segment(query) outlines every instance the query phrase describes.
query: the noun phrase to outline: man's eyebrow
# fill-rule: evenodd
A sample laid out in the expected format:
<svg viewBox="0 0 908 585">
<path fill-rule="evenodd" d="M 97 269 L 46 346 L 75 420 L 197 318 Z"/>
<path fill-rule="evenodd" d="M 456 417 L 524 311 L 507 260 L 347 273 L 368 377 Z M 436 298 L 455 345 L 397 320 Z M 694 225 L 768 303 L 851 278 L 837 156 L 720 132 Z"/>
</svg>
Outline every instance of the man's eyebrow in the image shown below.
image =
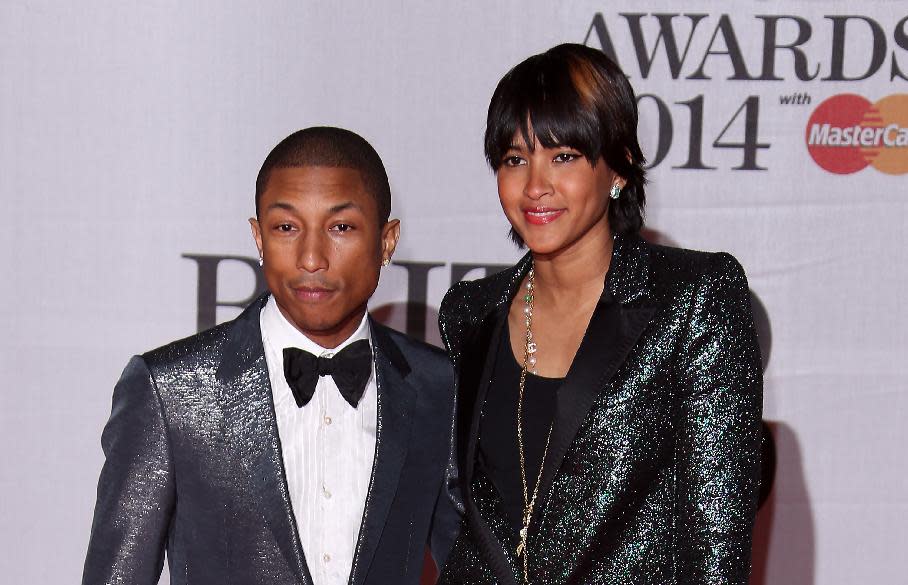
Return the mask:
<svg viewBox="0 0 908 585">
<path fill-rule="evenodd" d="M 356 209 L 362 211 L 362 209 L 356 202 L 352 201 L 348 201 L 331 207 L 328 211 L 333 214 L 350 209 Z"/>
<path fill-rule="evenodd" d="M 333 206 L 328 210 L 330 214 L 333 214 L 350 209 L 362 210 L 361 206 L 354 201 L 349 201 L 340 203 Z M 293 204 L 282 201 L 278 201 L 267 205 L 266 210 L 279 209 L 296 213 L 297 209 Z"/>
<path fill-rule="evenodd" d="M 266 209 L 270 210 L 273 209 L 281 209 L 289 211 L 296 211 L 296 208 L 292 204 L 285 202 L 279 201 L 268 205 Z"/>
</svg>

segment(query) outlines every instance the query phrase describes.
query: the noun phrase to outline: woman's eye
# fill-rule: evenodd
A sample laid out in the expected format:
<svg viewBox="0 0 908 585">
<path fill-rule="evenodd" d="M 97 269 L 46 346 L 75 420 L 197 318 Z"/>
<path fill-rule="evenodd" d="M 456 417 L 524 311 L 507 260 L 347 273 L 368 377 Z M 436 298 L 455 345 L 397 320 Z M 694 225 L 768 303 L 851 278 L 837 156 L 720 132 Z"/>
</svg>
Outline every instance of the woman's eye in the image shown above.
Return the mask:
<svg viewBox="0 0 908 585">
<path fill-rule="evenodd" d="M 569 162 L 575 160 L 582 155 L 575 153 L 567 152 L 563 152 L 558 154 L 555 158 L 555 162 L 563 162 L 561 163 Z"/>
<path fill-rule="evenodd" d="M 518 166 L 524 163 L 521 157 L 514 155 L 510 156 L 506 156 L 502 162 L 503 166 L 512 167 Z"/>
</svg>

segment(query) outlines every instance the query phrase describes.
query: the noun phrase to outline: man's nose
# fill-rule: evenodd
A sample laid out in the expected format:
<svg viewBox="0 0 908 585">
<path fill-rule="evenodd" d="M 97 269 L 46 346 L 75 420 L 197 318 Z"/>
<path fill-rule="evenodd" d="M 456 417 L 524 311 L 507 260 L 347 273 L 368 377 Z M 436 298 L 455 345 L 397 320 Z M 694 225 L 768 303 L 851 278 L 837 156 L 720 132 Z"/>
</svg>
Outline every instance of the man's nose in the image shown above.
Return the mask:
<svg viewBox="0 0 908 585">
<path fill-rule="evenodd" d="M 330 244 L 326 235 L 317 231 L 310 230 L 301 238 L 298 252 L 297 267 L 308 272 L 316 272 L 320 270 L 324 270 L 328 268 L 328 252 L 327 248 Z"/>
</svg>

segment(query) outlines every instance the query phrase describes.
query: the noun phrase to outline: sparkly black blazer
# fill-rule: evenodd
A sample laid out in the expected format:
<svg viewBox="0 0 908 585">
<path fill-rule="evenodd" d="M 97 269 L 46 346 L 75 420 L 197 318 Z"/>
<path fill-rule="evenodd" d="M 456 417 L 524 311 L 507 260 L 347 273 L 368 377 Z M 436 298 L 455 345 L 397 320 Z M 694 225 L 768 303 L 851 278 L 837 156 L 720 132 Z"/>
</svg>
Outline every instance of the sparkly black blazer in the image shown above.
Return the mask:
<svg viewBox="0 0 908 585">
<path fill-rule="evenodd" d="M 744 585 L 748 582 L 752 528 L 759 486 L 762 368 L 744 271 L 733 257 L 651 245 L 638 238 L 618 236 L 602 295 L 557 400 L 555 420 L 529 537 L 529 581 L 535 584 L 703 584 Z M 478 281 L 458 283 L 445 297 L 440 312 L 441 335 L 455 363 L 458 391 L 457 417 L 459 462 L 466 513 L 463 529 L 442 572 L 440 583 L 474 585 L 523 583 L 523 561 L 514 557 L 519 538 L 509 524 L 498 494 L 477 459 L 478 430 L 494 364 L 494 356 L 508 307 L 530 265 L 529 255 L 512 268 Z"/>
<path fill-rule="evenodd" d="M 166 548 L 171 580 L 174 585 L 305 585 L 313 583 L 298 536 L 285 477 L 269 379 L 259 325 L 260 310 L 267 297 L 262 296 L 233 321 L 132 359 L 114 390 L 112 414 L 101 438 L 106 458 L 101 477 L 82 585 L 157 585 Z M 356 585 L 418 584 L 427 543 L 436 558 L 443 559 L 455 539 L 460 522 L 451 450 L 454 404 L 451 364 L 444 352 L 371 322 L 378 393 L 378 418 L 375 459 L 349 584 Z"/>
</svg>

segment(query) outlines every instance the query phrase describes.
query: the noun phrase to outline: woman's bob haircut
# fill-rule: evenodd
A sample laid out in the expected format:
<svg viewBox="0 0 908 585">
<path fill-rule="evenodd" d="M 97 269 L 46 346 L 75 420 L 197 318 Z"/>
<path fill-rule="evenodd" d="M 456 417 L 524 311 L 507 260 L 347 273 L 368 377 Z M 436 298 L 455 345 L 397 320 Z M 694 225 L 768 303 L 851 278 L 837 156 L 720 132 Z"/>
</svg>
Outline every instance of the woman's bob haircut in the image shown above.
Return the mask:
<svg viewBox="0 0 908 585">
<path fill-rule="evenodd" d="M 594 166 L 601 159 L 626 182 L 617 200 L 611 201 L 608 210 L 608 223 L 613 233 L 627 235 L 638 234 L 643 225 L 645 198 L 644 187 L 645 183 L 644 158 L 636 135 L 638 116 L 634 92 L 620 68 L 602 52 L 579 44 L 562 44 L 527 59 L 510 70 L 500 81 L 494 93 L 489 107 L 484 146 L 487 160 L 492 169 L 497 172 L 518 131 L 531 150 L 537 142 L 547 148 L 565 146 L 578 150 Z M 518 234 L 511 229 L 511 238 L 521 247 L 525 244 Z"/>
</svg>

